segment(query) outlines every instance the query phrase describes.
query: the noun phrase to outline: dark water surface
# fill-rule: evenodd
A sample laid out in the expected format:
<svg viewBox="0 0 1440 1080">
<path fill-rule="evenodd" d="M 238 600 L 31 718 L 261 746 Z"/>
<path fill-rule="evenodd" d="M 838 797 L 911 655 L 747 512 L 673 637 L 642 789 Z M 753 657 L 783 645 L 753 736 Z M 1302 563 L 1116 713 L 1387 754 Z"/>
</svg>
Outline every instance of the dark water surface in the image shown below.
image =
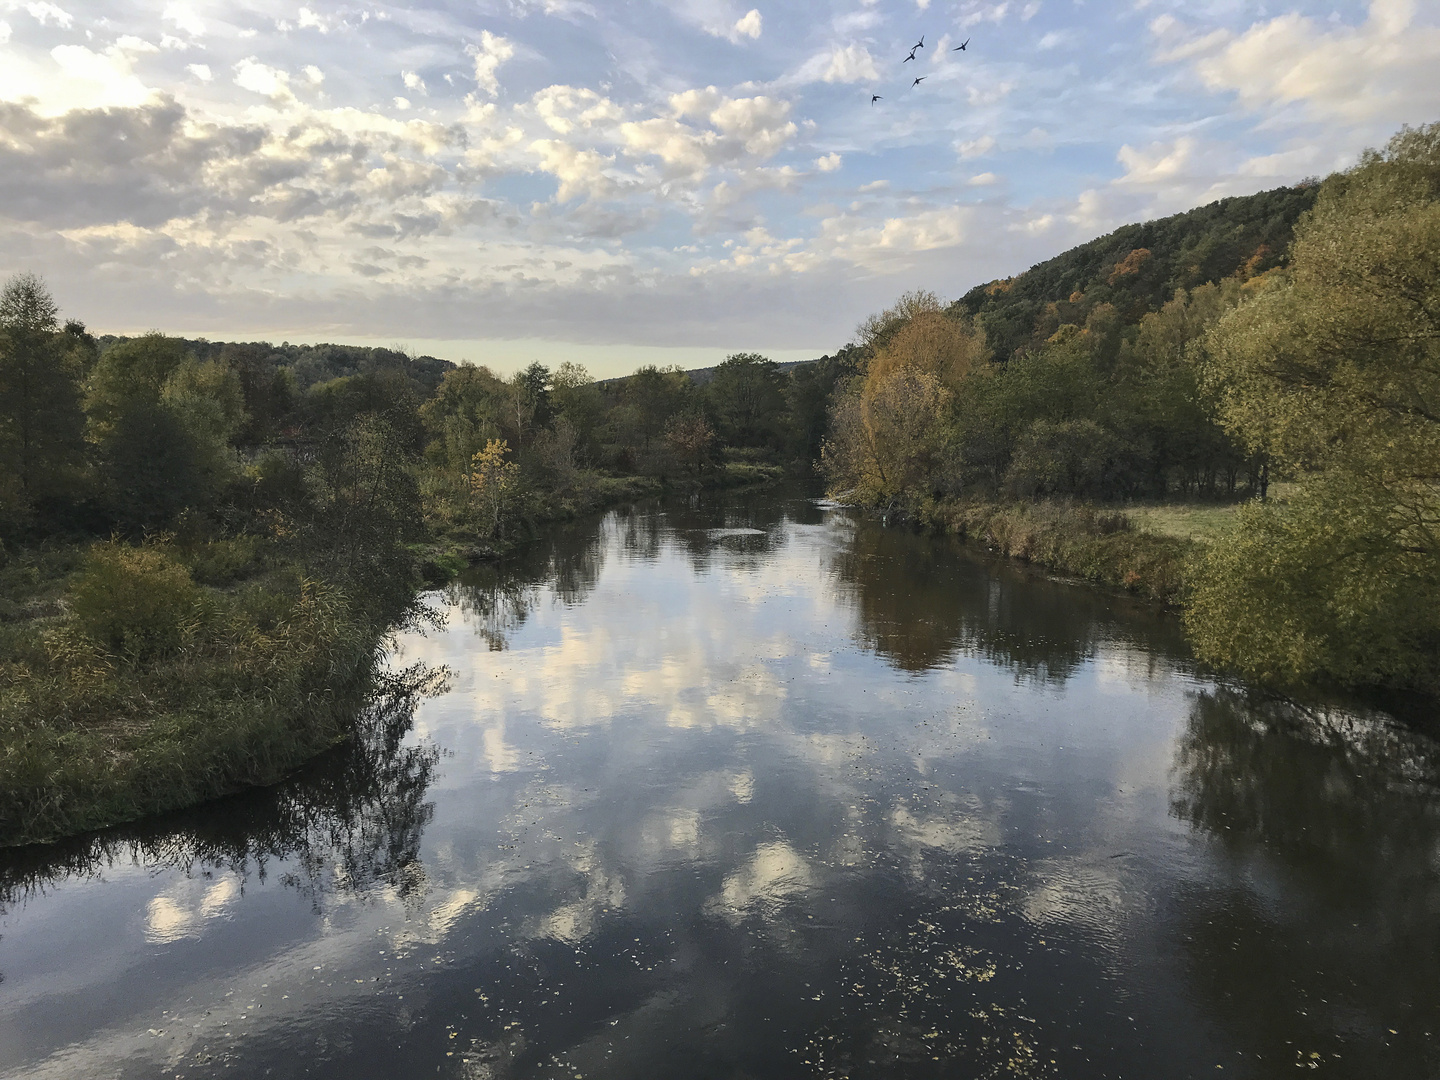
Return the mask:
<svg viewBox="0 0 1440 1080">
<path fill-rule="evenodd" d="M 572 530 L 437 597 L 448 627 L 403 641 L 396 663 L 450 667 L 450 691 L 415 703 L 403 681 L 366 716 L 364 739 L 284 786 L 63 848 L 0 854 L 0 1075 L 7 1077 L 663 1078 L 896 1077 L 1282 1077 L 1440 1077 L 1440 753 L 1433 741 L 1376 713 L 1266 699 L 1195 675 L 1174 620 L 1092 589 L 1042 579 L 938 541 L 880 529 L 810 501 L 762 494 L 627 511 Z"/>
</svg>

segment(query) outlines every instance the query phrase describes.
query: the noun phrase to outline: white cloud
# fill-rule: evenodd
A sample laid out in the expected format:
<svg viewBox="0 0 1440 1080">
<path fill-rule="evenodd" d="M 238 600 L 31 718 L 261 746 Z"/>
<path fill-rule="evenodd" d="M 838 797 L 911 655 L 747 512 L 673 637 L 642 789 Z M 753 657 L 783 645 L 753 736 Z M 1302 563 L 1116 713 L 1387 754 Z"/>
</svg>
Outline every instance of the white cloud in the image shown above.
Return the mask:
<svg viewBox="0 0 1440 1080">
<path fill-rule="evenodd" d="M 131 53 L 115 44 L 98 54 L 85 46 L 63 45 L 51 49 L 51 55 L 69 84 L 63 97 L 56 97 L 52 103 L 57 106 L 101 108 L 138 106 L 152 99 L 155 94 L 134 75 Z"/>
<path fill-rule="evenodd" d="M 987 156 L 997 145 L 994 137 L 986 135 L 974 140 L 963 141 L 957 145 L 956 149 L 961 159 L 970 159 Z"/>
<path fill-rule="evenodd" d="M 157 53 L 161 50 L 155 45 L 141 38 L 131 35 L 123 35 L 115 41 L 115 47 L 124 53 L 131 54 Z"/>
<path fill-rule="evenodd" d="M 401 74 L 402 81 L 405 87 L 414 92 L 425 94 L 428 92 L 427 87 L 422 77 L 415 72 L 411 71 L 403 71 Z"/>
<path fill-rule="evenodd" d="M 207 64 L 188 64 L 186 70 L 202 82 L 210 82 L 213 78 L 213 73 Z"/>
<path fill-rule="evenodd" d="M 967 5 L 971 8 L 960 20 L 960 25 L 966 28 L 971 27 L 985 21 L 996 23 L 1004 21 L 1010 9 L 1010 3 L 1006 0 L 1003 2 L 990 4 L 984 3 Z"/>
<path fill-rule="evenodd" d="M 308 65 L 303 68 L 303 73 L 309 83 L 313 86 L 319 86 L 324 82 L 325 76 L 322 70 L 314 65 Z"/>
<path fill-rule="evenodd" d="M 68 29 L 72 26 L 74 21 L 73 16 L 53 3 L 43 0 L 39 2 L 31 2 L 24 5 L 25 11 L 43 25 L 53 24 L 64 29 Z"/>
<path fill-rule="evenodd" d="M 1206 87 L 1219 92 L 1233 92 L 1248 109 L 1259 111 L 1300 103 L 1314 119 L 1358 122 L 1399 112 L 1428 117 L 1440 110 L 1440 78 L 1436 77 L 1436 58 L 1440 56 L 1440 28 L 1415 25 L 1416 0 L 1371 0 L 1368 19 L 1358 26 L 1322 22 L 1294 12 L 1256 23 L 1239 35 L 1222 30 L 1190 37 L 1173 17 L 1161 16 L 1150 24 L 1160 48 L 1156 57 L 1163 62 L 1190 61 Z"/>
<path fill-rule="evenodd" d="M 589 128 L 619 121 L 625 113 L 613 101 L 589 89 L 556 84 L 537 92 L 531 100 L 536 113 L 551 131 L 566 136 L 578 128 Z"/>
<path fill-rule="evenodd" d="M 838 48 L 830 55 L 828 65 L 821 77 L 826 83 L 844 83 L 873 82 L 879 79 L 874 59 L 864 45 L 852 44 L 842 48 Z"/>
<path fill-rule="evenodd" d="M 204 34 L 206 26 L 187 3 L 172 2 L 167 4 L 162 13 L 162 21 L 170 23 L 182 32 L 192 37 L 198 37 Z"/>
<path fill-rule="evenodd" d="M 671 115 L 620 124 L 619 133 L 625 149 L 631 156 L 657 156 L 665 165 L 668 178 L 687 177 L 696 182 L 702 181 L 711 167 L 735 166 L 747 160 L 764 161 L 779 152 L 799 130 L 789 118 L 790 103 L 767 96 L 731 98 L 712 86 L 671 95 Z M 691 125 L 687 120 L 708 124 L 709 128 Z"/>
<path fill-rule="evenodd" d="M 559 183 L 555 198 L 560 204 L 581 197 L 592 200 L 603 199 L 613 192 L 615 185 L 606 174 L 606 170 L 614 164 L 614 159 L 592 150 L 579 149 L 563 141 L 546 139 L 533 142 L 529 148 L 540 157 L 539 168 L 555 177 Z"/>
<path fill-rule="evenodd" d="M 307 7 L 301 6 L 297 12 L 297 27 L 301 29 L 313 29 L 323 34 L 329 32 L 329 25 L 326 20 Z"/>
<path fill-rule="evenodd" d="M 622 124 L 620 130 L 624 145 L 633 156 L 657 156 L 667 167 L 671 176 L 689 175 L 697 180 L 702 179 L 712 163 L 714 139 L 670 118 L 654 118 L 647 120 Z"/>
<path fill-rule="evenodd" d="M 289 73 L 262 63 L 254 56 L 243 59 L 234 65 L 235 75 L 234 84 L 242 88 L 279 102 L 293 99 L 293 94 L 289 86 Z"/>
<path fill-rule="evenodd" d="M 12 29 L 8 22 L 0 20 L 0 45 L 8 43 L 12 34 Z"/>
<path fill-rule="evenodd" d="M 735 22 L 731 30 L 731 40 L 737 40 L 741 37 L 747 37 L 753 40 L 759 40 L 763 30 L 763 19 L 758 9 L 752 9 Z"/>
<path fill-rule="evenodd" d="M 975 212 L 971 207 L 946 206 L 912 211 L 902 216 L 889 217 L 881 221 L 844 215 L 827 218 L 821 223 L 821 235 L 804 250 L 792 253 L 783 261 L 792 270 L 806 270 L 836 259 L 877 270 L 896 265 L 919 253 L 962 246 L 970 235 Z"/>
<path fill-rule="evenodd" d="M 474 78 L 479 87 L 492 96 L 497 96 L 499 92 L 497 73 L 500 66 L 514 56 L 514 44 L 508 39 L 494 34 L 488 31 L 482 31 L 480 44 L 469 48 L 474 61 Z"/>
<path fill-rule="evenodd" d="M 411 106 L 411 102 L 406 98 L 402 96 L 397 96 L 392 99 L 394 107 L 400 110 L 408 110 Z"/>
<path fill-rule="evenodd" d="M 1013 226 L 1013 231 L 1023 232 L 1033 236 L 1048 232 L 1054 225 L 1056 221 L 1055 216 L 1047 213 L 1026 219 Z"/>
<path fill-rule="evenodd" d="M 972 176 L 968 182 L 969 186 L 992 186 L 1001 183 L 1003 178 L 993 172 L 985 172 Z"/>
<path fill-rule="evenodd" d="M 832 152 L 819 158 L 815 161 L 815 165 L 818 171 L 827 173 L 839 170 L 842 166 L 843 160 L 840 154 Z"/>
<path fill-rule="evenodd" d="M 1125 144 L 1118 152 L 1117 158 L 1126 168 L 1126 173 L 1115 182 L 1122 184 L 1149 185 L 1172 183 L 1187 176 L 1194 159 L 1199 143 L 1194 137 L 1185 136 L 1168 143 L 1154 143 L 1142 151 Z"/>
<path fill-rule="evenodd" d="M 1003 100 L 1015 89 L 1016 85 L 1013 81 L 1001 81 L 984 87 L 972 85 L 967 89 L 967 96 L 969 103 L 973 106 L 993 105 Z"/>
</svg>

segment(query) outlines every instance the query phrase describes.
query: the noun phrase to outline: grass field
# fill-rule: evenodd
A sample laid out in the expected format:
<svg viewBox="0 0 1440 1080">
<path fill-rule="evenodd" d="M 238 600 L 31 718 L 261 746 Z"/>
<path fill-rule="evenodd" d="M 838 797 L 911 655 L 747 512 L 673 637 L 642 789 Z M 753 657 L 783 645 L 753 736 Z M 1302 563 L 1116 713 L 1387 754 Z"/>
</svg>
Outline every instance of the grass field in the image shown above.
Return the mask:
<svg viewBox="0 0 1440 1080">
<path fill-rule="evenodd" d="M 1143 533 L 1209 543 L 1219 539 L 1234 521 L 1238 504 L 1224 504 L 1206 503 L 1182 504 L 1168 503 L 1127 507 L 1124 512 L 1136 530 Z"/>
</svg>

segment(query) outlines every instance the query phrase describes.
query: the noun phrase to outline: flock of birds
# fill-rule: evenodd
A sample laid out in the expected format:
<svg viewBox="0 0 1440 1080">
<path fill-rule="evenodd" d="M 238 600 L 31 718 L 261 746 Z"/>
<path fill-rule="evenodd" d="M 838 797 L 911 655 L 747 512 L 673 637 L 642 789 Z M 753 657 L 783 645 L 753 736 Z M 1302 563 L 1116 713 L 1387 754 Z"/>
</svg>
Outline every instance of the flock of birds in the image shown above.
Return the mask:
<svg viewBox="0 0 1440 1080">
<path fill-rule="evenodd" d="M 915 60 L 919 50 L 924 48 L 924 34 L 912 48 L 902 64 Z M 971 39 L 967 38 L 962 44 L 951 49 L 951 52 L 961 52 L 966 51 Z M 930 76 L 922 76 L 914 79 L 911 85 L 911 89 L 917 87 Z M 880 95 L 872 93 L 871 100 L 871 106 L 884 98 Z"/>
</svg>

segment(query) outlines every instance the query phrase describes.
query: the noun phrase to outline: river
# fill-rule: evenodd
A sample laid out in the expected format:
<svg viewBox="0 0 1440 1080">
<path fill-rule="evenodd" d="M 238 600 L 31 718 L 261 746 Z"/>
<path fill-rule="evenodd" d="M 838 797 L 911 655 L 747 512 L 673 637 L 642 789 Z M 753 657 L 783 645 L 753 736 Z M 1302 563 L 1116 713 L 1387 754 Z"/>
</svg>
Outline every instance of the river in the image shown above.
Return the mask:
<svg viewBox="0 0 1440 1080">
<path fill-rule="evenodd" d="M 279 787 L 51 848 L 0 852 L 0 1075 L 12 1078 L 393 1077 L 522 1078 L 1059 1077 L 1438 1077 L 1440 1063 L 1440 750 L 1422 731 L 1362 707 L 1271 698 L 1197 673 L 1175 618 L 1085 585 L 1061 582 L 944 541 L 883 528 L 813 499 L 753 492 L 630 508 L 569 527 L 429 598 L 447 623 L 396 642 L 393 685 L 364 717 L 362 738 Z"/>
</svg>

